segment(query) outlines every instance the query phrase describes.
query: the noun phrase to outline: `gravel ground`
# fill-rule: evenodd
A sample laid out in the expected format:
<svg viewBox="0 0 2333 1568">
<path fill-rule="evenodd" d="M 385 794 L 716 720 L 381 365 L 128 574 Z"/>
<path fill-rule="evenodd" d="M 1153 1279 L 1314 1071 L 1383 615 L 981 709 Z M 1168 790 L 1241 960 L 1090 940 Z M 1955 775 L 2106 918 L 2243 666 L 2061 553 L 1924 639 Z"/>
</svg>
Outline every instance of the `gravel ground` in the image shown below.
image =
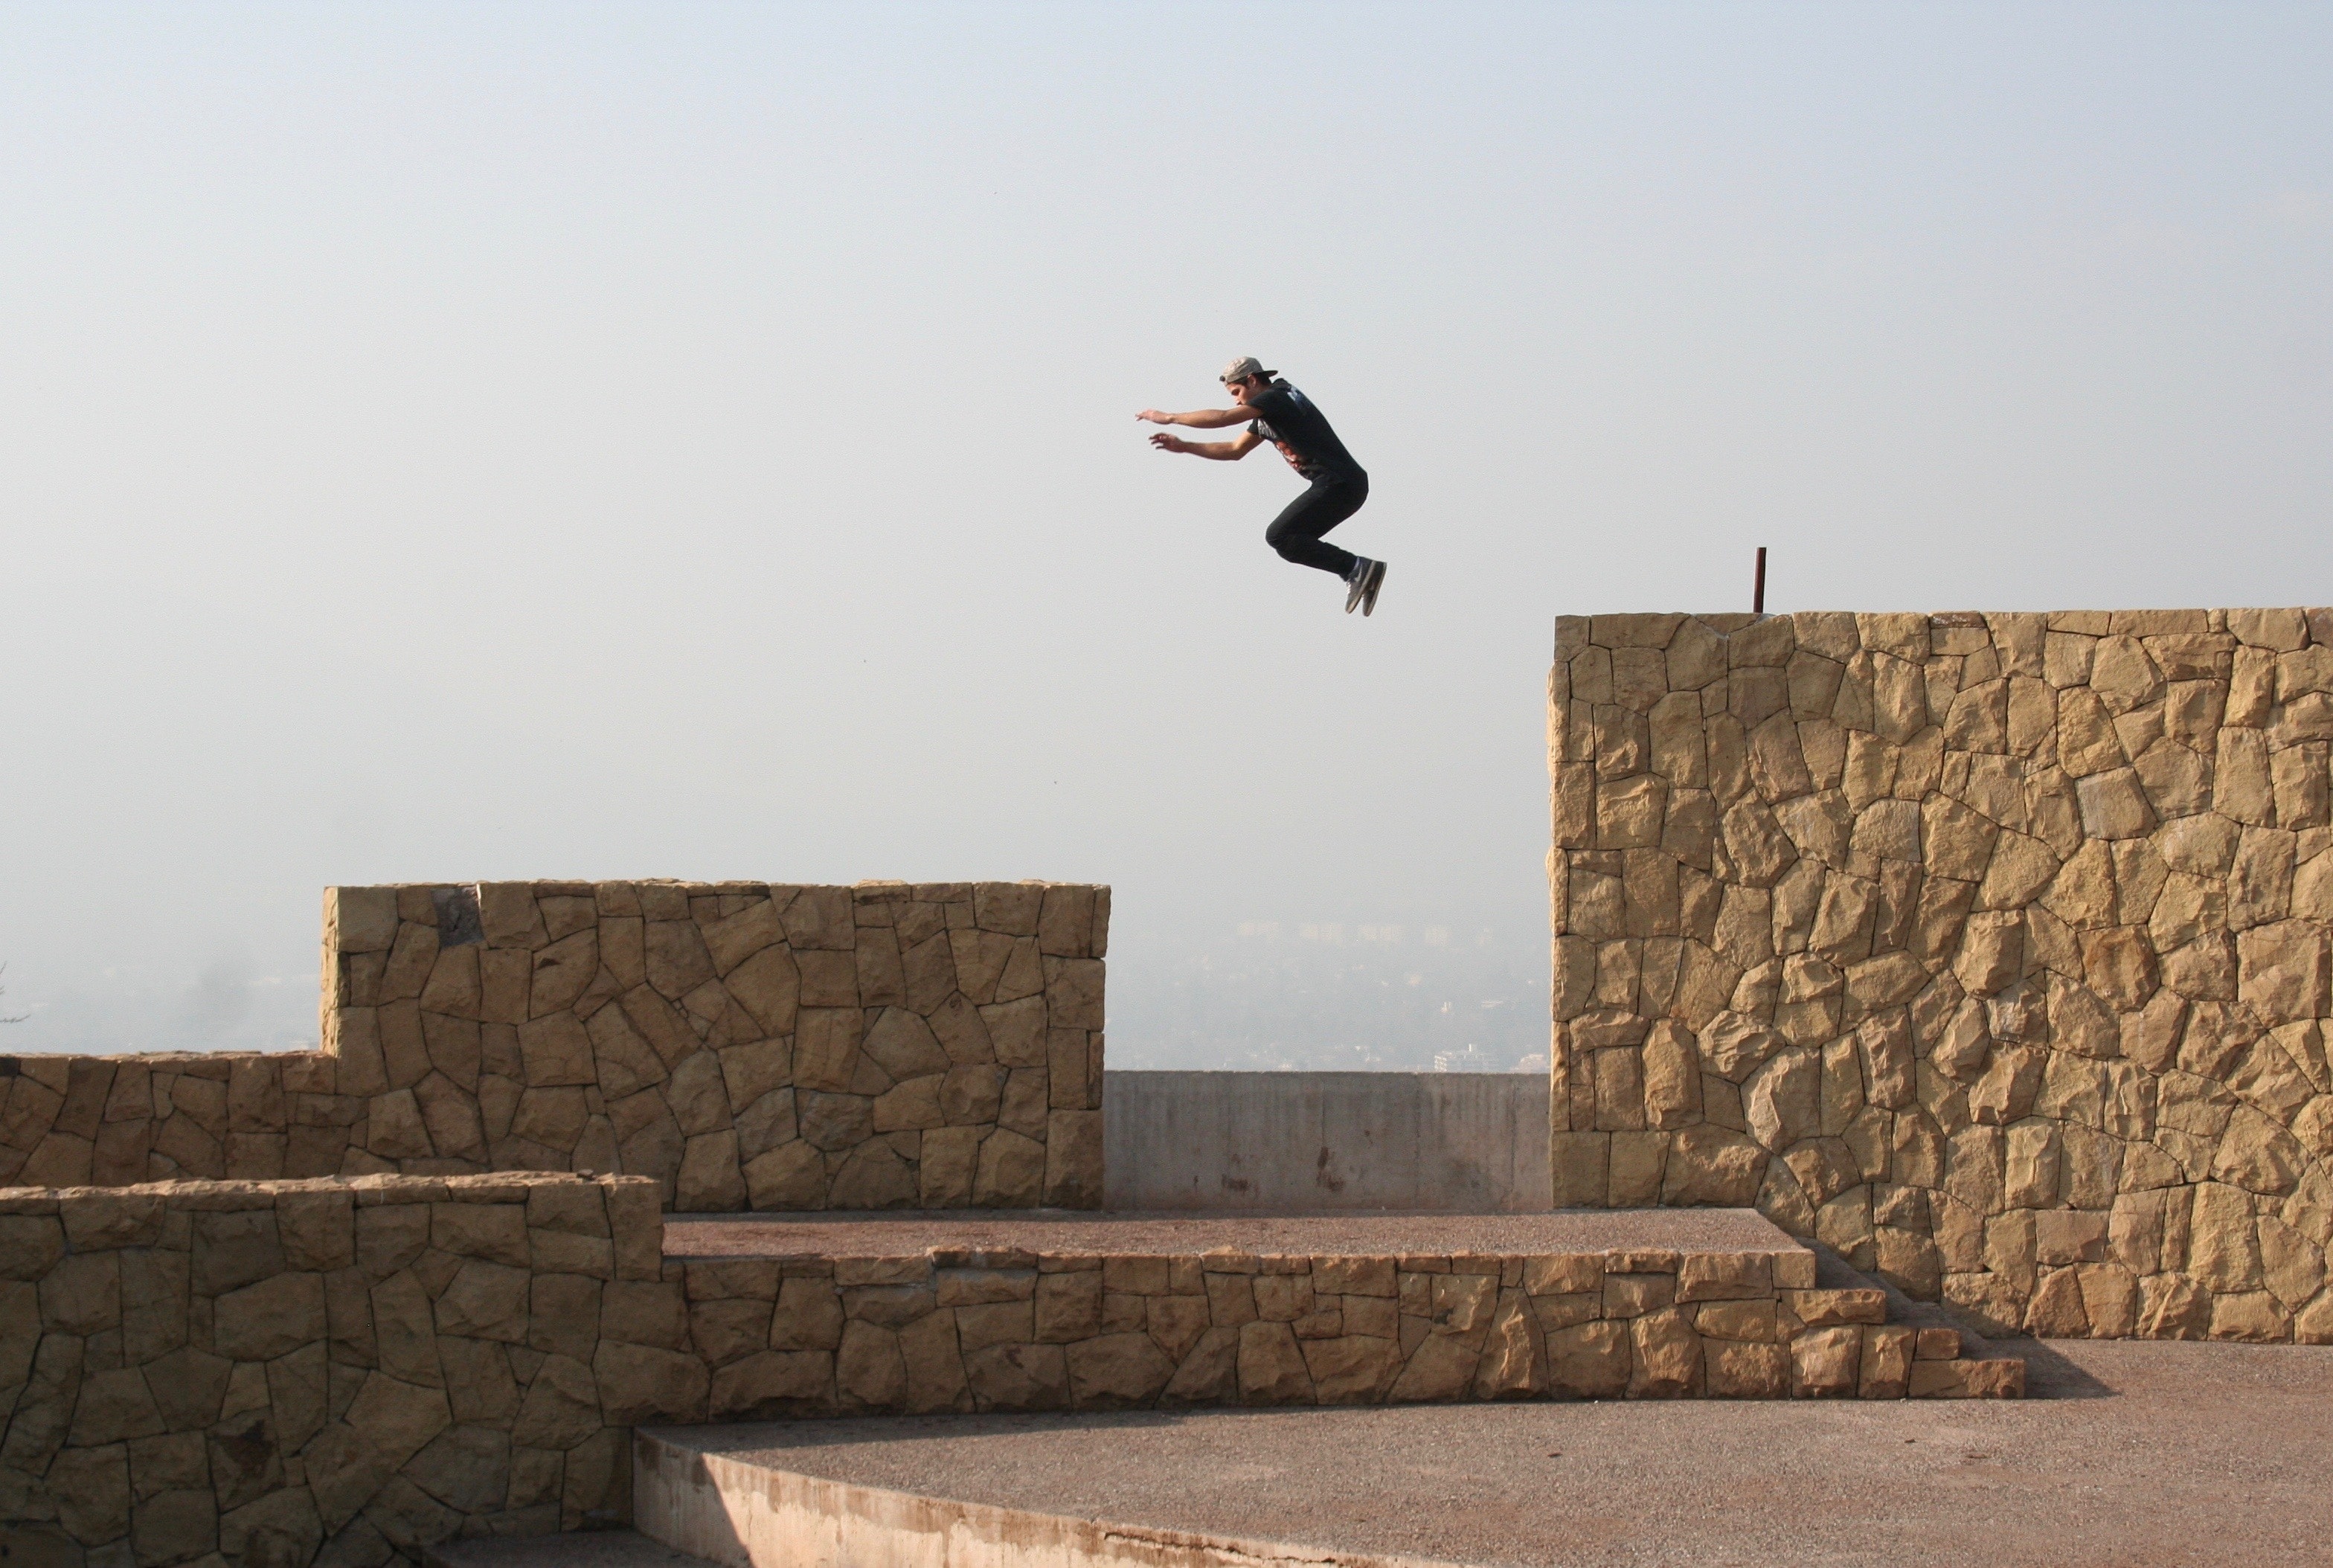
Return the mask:
<svg viewBox="0 0 2333 1568">
<path fill-rule="evenodd" d="M 837 1480 L 1115 1522 L 1464 1563 L 1738 1565 L 1742 1568 L 2040 1564 L 2067 1568 L 2333 1563 L 2333 1347 L 2010 1341 L 1999 1348 L 2028 1358 L 2034 1397 L 2020 1401 L 1547 1403 L 1343 1410 L 885 1419 L 667 1430 L 671 1439 Z"/>
<path fill-rule="evenodd" d="M 1186 1256 L 1217 1248 L 1314 1256 L 1476 1253 L 1581 1253 L 1618 1248 L 1709 1252 L 1795 1250 L 1799 1244 L 1752 1209 L 1672 1209 L 1477 1215 L 1357 1213 L 1200 1215 L 1023 1211 L 995 1217 L 973 1213 L 667 1216 L 664 1251 L 672 1257 L 913 1255 L 931 1248 Z"/>
</svg>

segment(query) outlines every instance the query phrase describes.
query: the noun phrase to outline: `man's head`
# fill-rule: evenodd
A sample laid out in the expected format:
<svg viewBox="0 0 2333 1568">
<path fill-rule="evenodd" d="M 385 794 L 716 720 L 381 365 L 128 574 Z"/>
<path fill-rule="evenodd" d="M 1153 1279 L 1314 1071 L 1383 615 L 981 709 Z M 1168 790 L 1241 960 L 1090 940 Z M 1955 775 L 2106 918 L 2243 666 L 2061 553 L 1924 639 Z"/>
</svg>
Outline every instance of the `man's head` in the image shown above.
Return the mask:
<svg viewBox="0 0 2333 1568">
<path fill-rule="evenodd" d="M 1265 369 L 1258 359 L 1251 355 L 1234 360 L 1222 372 L 1221 380 L 1237 402 L 1245 403 L 1269 387 L 1277 375 L 1276 371 Z"/>
</svg>

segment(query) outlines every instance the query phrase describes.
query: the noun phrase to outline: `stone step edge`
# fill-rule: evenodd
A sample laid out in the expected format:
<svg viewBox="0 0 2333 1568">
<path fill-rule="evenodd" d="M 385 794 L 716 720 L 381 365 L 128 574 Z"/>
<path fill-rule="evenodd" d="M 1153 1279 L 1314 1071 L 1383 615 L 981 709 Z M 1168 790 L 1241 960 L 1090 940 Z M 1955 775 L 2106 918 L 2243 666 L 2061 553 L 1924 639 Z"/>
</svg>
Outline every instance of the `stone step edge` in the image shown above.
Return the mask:
<svg viewBox="0 0 2333 1568">
<path fill-rule="evenodd" d="M 830 1568 L 837 1563 L 977 1563 L 994 1568 L 1120 1568 L 1130 1563 L 1165 1568 L 1463 1568 L 1439 1560 L 1359 1553 L 1090 1519 L 831 1480 L 692 1448 L 681 1435 L 688 1429 L 638 1429 L 634 1442 L 634 1525 L 647 1539 L 723 1568 Z"/>
<path fill-rule="evenodd" d="M 1823 1243 L 1810 1241 L 1806 1244 L 1816 1254 L 1818 1287 L 1877 1293 L 1884 1302 L 1887 1323 L 1912 1327 L 1917 1334 L 1911 1398 L 1962 1397 L 2024 1398 L 2027 1369 L 2024 1359 L 1999 1348 L 1935 1304 L 1915 1301 L 1885 1278 L 1860 1273 Z"/>
<path fill-rule="evenodd" d="M 1042 1250 L 1015 1248 L 976 1248 L 934 1244 L 877 1250 L 850 1248 L 735 1252 L 694 1252 L 674 1249 L 668 1245 L 661 1255 L 666 1264 L 716 1265 L 739 1264 L 880 1266 L 889 1264 L 920 1264 L 937 1268 L 1034 1269 L 1050 1263 L 1136 1259 L 1255 1260 L 1290 1258 L 1347 1260 L 1387 1259 L 1400 1267 L 1428 1259 L 1470 1261 L 1542 1257 L 1612 1259 L 1620 1265 L 1611 1272 L 1670 1272 L 1683 1257 L 1764 1257 L 1772 1262 L 1796 1258 L 1805 1248 L 1713 1248 L 1620 1247 L 1545 1252 L 1517 1251 L 1420 1253 L 1341 1250 L 1286 1252 L 1262 1248 L 1215 1247 L 1201 1250 L 1167 1252 L 1067 1248 Z"/>
</svg>

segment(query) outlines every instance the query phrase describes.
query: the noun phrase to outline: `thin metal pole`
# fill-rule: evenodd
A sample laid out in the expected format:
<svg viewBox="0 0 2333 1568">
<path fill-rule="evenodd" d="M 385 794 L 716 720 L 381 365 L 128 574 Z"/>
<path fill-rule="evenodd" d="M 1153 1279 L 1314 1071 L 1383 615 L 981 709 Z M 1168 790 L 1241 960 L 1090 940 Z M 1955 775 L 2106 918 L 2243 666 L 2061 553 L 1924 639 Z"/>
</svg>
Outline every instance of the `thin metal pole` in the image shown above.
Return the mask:
<svg viewBox="0 0 2333 1568">
<path fill-rule="evenodd" d="M 1767 547 L 1757 547 L 1753 594 L 1753 613 L 1762 615 L 1765 595 L 1767 556 Z"/>
</svg>

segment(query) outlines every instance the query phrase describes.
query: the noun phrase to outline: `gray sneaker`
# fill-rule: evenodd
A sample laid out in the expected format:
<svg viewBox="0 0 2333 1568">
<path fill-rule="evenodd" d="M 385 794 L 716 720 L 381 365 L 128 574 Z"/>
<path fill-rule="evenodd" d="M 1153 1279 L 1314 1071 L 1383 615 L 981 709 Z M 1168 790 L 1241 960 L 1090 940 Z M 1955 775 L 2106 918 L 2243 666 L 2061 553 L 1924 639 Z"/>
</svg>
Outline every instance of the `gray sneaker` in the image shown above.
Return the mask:
<svg viewBox="0 0 2333 1568">
<path fill-rule="evenodd" d="M 1345 609 L 1349 615 L 1361 605 L 1368 589 L 1370 571 L 1374 569 L 1381 572 L 1382 568 L 1365 558 L 1357 558 L 1353 575 L 1348 579 L 1349 593 Z"/>
<path fill-rule="evenodd" d="M 1358 590 L 1360 599 L 1361 613 L 1366 617 L 1373 613 L 1387 570 L 1387 564 L 1379 559 L 1368 562 L 1361 577 Z"/>
</svg>

